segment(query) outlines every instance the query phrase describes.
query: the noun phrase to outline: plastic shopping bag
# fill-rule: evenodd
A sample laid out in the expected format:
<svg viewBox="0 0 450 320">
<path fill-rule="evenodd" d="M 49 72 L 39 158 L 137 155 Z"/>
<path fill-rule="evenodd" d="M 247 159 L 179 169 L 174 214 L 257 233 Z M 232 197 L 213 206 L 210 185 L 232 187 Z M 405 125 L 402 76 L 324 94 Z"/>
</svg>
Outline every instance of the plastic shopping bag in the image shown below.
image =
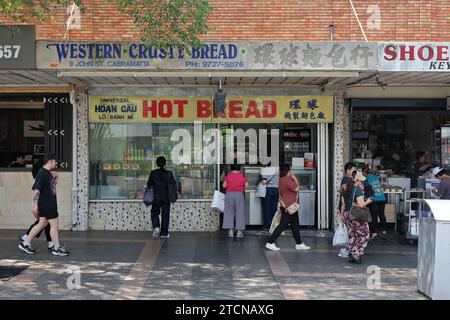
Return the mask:
<svg viewBox="0 0 450 320">
<path fill-rule="evenodd" d="M 214 191 L 213 197 L 211 205 L 211 208 L 216 209 L 221 212 L 224 212 L 225 200 L 225 194 L 221 192 L 216 190 L 217 191 Z"/>
<path fill-rule="evenodd" d="M 271 226 L 269 230 L 270 233 L 272 234 L 276 228 L 280 223 L 281 217 L 281 210 L 278 210 L 275 214 L 272 220 Z"/>
<path fill-rule="evenodd" d="M 348 240 L 348 230 L 345 224 L 344 223 L 340 223 L 335 232 L 333 239 L 333 246 L 343 246 L 347 244 Z"/>
</svg>

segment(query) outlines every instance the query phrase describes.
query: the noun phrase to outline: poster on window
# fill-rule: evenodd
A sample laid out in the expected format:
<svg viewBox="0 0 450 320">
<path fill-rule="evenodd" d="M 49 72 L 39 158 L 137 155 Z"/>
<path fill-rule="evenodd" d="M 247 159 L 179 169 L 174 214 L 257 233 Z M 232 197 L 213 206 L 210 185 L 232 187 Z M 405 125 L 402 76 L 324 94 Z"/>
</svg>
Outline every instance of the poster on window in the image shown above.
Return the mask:
<svg viewBox="0 0 450 320">
<path fill-rule="evenodd" d="M 26 120 L 28 121 L 24 121 L 24 137 L 30 137 L 43 138 L 44 136 L 45 129 L 45 125 L 44 121 L 30 121 Z"/>
</svg>

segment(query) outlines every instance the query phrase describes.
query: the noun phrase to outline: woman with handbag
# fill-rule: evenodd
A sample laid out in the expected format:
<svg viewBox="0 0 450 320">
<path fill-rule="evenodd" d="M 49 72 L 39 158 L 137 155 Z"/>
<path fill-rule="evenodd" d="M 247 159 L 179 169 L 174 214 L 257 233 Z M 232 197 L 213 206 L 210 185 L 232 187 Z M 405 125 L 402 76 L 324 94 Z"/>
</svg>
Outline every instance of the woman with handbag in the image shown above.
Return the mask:
<svg viewBox="0 0 450 320">
<path fill-rule="evenodd" d="M 281 214 L 280 224 L 276 228 L 266 244 L 266 249 L 274 251 L 279 251 L 280 249 L 275 244 L 275 242 L 285 229 L 291 224 L 292 233 L 296 243 L 295 249 L 300 250 L 309 250 L 310 248 L 303 243 L 301 238 L 298 212 L 299 208 L 298 195 L 300 188 L 299 182 L 288 165 L 284 164 L 280 169 L 280 181 L 279 183 Z"/>
<path fill-rule="evenodd" d="M 373 201 L 372 198 L 365 200 L 363 189 L 364 189 L 361 181 L 364 177 L 362 175 L 356 177 L 356 181 L 349 180 L 342 195 L 342 201 L 345 208 L 345 222 L 347 226 L 349 235 L 348 249 L 348 261 L 354 263 L 361 263 L 364 251 L 369 241 L 370 231 L 368 223 L 368 219 L 370 212 L 367 206 Z"/>
</svg>

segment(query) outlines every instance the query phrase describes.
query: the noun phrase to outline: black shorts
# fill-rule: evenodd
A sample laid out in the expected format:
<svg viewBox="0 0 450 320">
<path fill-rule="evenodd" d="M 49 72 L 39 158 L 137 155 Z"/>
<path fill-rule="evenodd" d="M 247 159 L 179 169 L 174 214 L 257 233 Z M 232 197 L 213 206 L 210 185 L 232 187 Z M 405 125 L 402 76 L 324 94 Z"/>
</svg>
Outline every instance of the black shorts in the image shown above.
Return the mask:
<svg viewBox="0 0 450 320">
<path fill-rule="evenodd" d="M 48 219 L 49 220 L 54 219 L 58 217 L 58 211 L 54 209 L 39 209 L 39 215 L 40 217 L 44 217 Z"/>
</svg>

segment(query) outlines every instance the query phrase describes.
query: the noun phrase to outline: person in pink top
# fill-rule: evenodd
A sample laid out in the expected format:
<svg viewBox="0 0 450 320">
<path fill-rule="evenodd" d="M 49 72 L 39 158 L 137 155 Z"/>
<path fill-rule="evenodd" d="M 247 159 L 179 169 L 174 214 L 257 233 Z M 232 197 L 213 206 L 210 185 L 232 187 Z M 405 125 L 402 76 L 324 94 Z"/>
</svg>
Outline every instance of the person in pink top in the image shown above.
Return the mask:
<svg viewBox="0 0 450 320">
<path fill-rule="evenodd" d="M 280 169 L 280 180 L 279 184 L 281 217 L 279 225 L 277 226 L 266 244 L 266 248 L 273 251 L 278 251 L 281 249 L 275 245 L 275 242 L 285 229 L 287 229 L 290 224 L 292 233 L 296 243 L 295 248 L 298 250 L 308 250 L 311 248 L 303 242 L 300 234 L 299 215 L 298 211 L 293 214 L 287 213 L 287 208 L 298 201 L 298 195 L 300 188 L 299 182 L 293 173 L 289 165 L 285 163 Z"/>
<path fill-rule="evenodd" d="M 234 230 L 237 230 L 236 237 L 241 239 L 243 236 L 243 231 L 245 228 L 245 209 L 244 192 L 248 185 L 248 181 L 245 175 L 240 170 L 240 165 L 236 164 L 231 164 L 231 171 L 226 176 L 223 183 L 223 188 L 226 189 L 224 214 L 223 223 L 223 229 L 229 229 L 228 236 L 233 238 L 234 234 Z"/>
</svg>

